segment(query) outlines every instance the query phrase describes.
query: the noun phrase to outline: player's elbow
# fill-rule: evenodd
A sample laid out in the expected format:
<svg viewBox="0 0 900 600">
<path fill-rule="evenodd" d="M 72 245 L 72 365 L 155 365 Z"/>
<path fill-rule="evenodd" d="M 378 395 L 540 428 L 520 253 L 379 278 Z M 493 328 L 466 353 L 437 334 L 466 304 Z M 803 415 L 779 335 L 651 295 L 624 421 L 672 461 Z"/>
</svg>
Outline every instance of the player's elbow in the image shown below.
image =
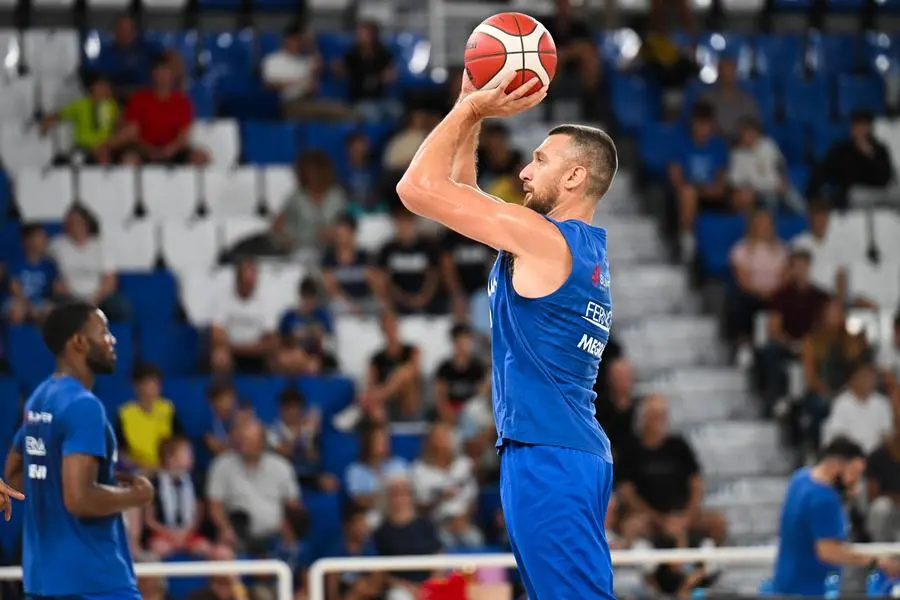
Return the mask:
<svg viewBox="0 0 900 600">
<path fill-rule="evenodd" d="M 415 212 L 415 206 L 421 204 L 425 193 L 419 177 L 412 175 L 409 172 L 401 178 L 396 187 L 397 194 L 404 206 L 411 211 Z"/>
<path fill-rule="evenodd" d="M 81 491 L 70 486 L 64 486 L 63 493 L 64 504 L 68 512 L 74 516 L 80 518 L 90 517 L 91 513 L 87 504 L 84 500 L 85 496 Z"/>
<path fill-rule="evenodd" d="M 840 564 L 840 555 L 843 548 L 843 543 L 834 539 L 820 539 L 815 544 L 815 552 L 818 559 L 822 562 L 828 564 Z"/>
</svg>

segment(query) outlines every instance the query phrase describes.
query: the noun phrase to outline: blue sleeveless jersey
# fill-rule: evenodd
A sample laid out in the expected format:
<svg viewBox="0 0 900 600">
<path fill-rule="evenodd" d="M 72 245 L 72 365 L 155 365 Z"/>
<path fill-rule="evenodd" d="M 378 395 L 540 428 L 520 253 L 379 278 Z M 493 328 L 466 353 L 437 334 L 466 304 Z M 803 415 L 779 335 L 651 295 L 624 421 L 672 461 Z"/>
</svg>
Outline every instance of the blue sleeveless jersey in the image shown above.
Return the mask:
<svg viewBox="0 0 900 600">
<path fill-rule="evenodd" d="M 69 454 L 84 454 L 96 457 L 99 461 L 98 484 L 116 485 L 115 470 L 117 455 L 116 439 L 101 402 L 76 379 L 66 376 L 49 378 L 36 389 L 26 403 L 23 423 L 13 442 L 24 458 L 24 516 L 23 563 L 25 592 L 31 596 L 85 596 L 118 592 L 136 591 L 136 581 L 122 515 L 85 519 L 74 517 L 66 508 L 63 497 L 62 460 Z"/>
<path fill-rule="evenodd" d="M 606 253 L 606 231 L 575 220 L 559 222 L 548 218 L 564 236 L 572 256 L 572 271 L 559 289 L 544 298 L 530 299 L 518 295 L 513 287 L 511 271 L 511 254 L 501 251 L 492 269 L 489 285 L 492 349 L 493 412 L 497 429 L 499 448 L 507 440 L 528 444 L 565 447 L 592 453 L 612 463 L 609 440 L 595 419 L 595 393 L 593 389 L 602 355 L 607 343 L 612 320 L 610 277 Z"/>
</svg>

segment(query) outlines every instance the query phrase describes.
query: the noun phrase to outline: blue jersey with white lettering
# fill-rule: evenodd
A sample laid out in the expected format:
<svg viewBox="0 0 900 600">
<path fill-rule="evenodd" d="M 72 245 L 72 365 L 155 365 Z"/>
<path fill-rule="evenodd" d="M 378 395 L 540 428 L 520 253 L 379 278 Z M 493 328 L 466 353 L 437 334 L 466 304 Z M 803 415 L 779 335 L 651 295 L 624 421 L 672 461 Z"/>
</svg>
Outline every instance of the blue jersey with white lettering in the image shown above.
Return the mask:
<svg viewBox="0 0 900 600">
<path fill-rule="evenodd" d="M 845 541 L 849 524 L 840 495 L 834 487 L 813 479 L 810 468 L 802 468 L 794 474 L 788 486 L 781 513 L 779 545 L 772 582 L 772 592 L 777 595 L 808 596 L 823 597 L 830 588 L 838 589 L 841 570 L 839 566 L 823 563 L 818 557 L 815 547 L 818 541 L 827 539 Z"/>
<path fill-rule="evenodd" d="M 13 441 L 24 460 L 24 530 L 23 553 L 24 587 L 29 596 L 81 596 L 136 589 L 136 581 L 123 520 L 120 514 L 99 518 L 84 519 L 73 516 L 66 508 L 63 497 L 62 462 L 65 456 L 76 454 L 92 455 L 99 460 L 98 484 L 115 485 L 116 440 L 102 403 L 76 379 L 68 376 L 51 376 L 37 388 L 26 403 L 23 424 Z"/>
<path fill-rule="evenodd" d="M 548 218 L 564 236 L 572 256 L 572 271 L 560 288 L 545 297 L 534 299 L 522 297 L 513 289 L 511 255 L 501 250 L 492 269 L 489 285 L 492 349 L 493 408 L 498 437 L 498 448 L 507 440 L 528 444 L 566 447 L 596 454 L 612 462 L 609 440 L 595 419 L 595 393 L 593 389 L 603 351 L 607 343 L 612 320 L 610 277 L 606 253 L 606 231 L 576 220 L 558 221 Z"/>
</svg>

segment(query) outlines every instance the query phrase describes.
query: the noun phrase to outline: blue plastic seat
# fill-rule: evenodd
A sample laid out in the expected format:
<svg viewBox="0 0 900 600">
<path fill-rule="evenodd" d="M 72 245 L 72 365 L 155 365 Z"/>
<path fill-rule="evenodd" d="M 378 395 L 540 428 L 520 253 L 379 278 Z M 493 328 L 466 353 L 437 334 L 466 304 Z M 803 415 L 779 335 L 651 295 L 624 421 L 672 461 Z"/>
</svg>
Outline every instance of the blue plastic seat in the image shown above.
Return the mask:
<svg viewBox="0 0 900 600">
<path fill-rule="evenodd" d="M 12 196 L 10 180 L 5 171 L 0 168 L 0 225 L 9 216 L 9 212 L 12 205 Z"/>
<path fill-rule="evenodd" d="M 241 124 L 242 150 L 245 161 L 251 164 L 260 165 L 288 164 L 293 162 L 299 151 L 298 128 L 296 124 L 287 123 L 246 122 Z"/>
<path fill-rule="evenodd" d="M 177 315 L 178 307 L 177 284 L 174 277 L 169 271 L 159 270 L 149 273 L 120 273 L 118 277 L 119 290 L 130 300 L 133 312 L 133 320 L 137 323 L 139 331 L 160 326 L 166 326 L 173 322 Z"/>
<path fill-rule="evenodd" d="M 811 173 L 809 167 L 804 164 L 790 164 L 787 173 L 788 179 L 792 186 L 801 194 L 805 194 L 809 181 Z"/>
<path fill-rule="evenodd" d="M 770 125 L 769 132 L 773 139 L 778 145 L 788 164 L 801 163 L 807 161 L 808 145 L 808 133 L 806 128 L 802 123 L 789 122 L 785 123 L 777 123 Z"/>
<path fill-rule="evenodd" d="M 625 131 L 631 133 L 639 131 L 642 125 L 653 119 L 650 108 L 650 94 L 647 83 L 641 78 L 634 76 L 614 76 L 611 87 L 612 95 L 612 111 L 620 126 Z"/>
<path fill-rule="evenodd" d="M 116 348 L 117 362 L 115 374 L 128 378 L 131 374 L 134 365 L 135 353 L 133 333 L 131 324 L 125 323 L 111 323 L 109 326 L 111 334 L 116 338 Z"/>
<path fill-rule="evenodd" d="M 308 377 L 300 378 L 296 383 L 310 403 L 316 404 L 322 412 L 324 420 L 330 421 L 332 417 L 348 407 L 355 399 L 354 381 L 346 377 L 331 376 L 327 377 Z"/>
<path fill-rule="evenodd" d="M 811 132 L 812 143 L 811 144 L 812 155 L 815 160 L 818 160 L 825 156 L 829 150 L 834 144 L 847 138 L 849 133 L 849 126 L 845 123 L 833 123 L 824 121 L 813 125 Z"/>
<path fill-rule="evenodd" d="M 23 249 L 21 243 L 19 234 L 20 224 L 15 221 L 6 221 L 0 220 L 0 263 L 4 263 L 8 264 L 13 261 L 21 258 L 23 254 Z"/>
<path fill-rule="evenodd" d="M 847 118 L 853 111 L 863 109 L 870 111 L 877 115 L 883 114 L 885 109 L 884 92 L 882 81 L 876 76 L 863 76 L 841 75 L 837 81 L 837 109 L 841 118 Z"/>
<path fill-rule="evenodd" d="M 195 441 L 202 439 L 203 435 L 211 430 L 212 422 L 212 412 L 206 398 L 206 389 L 209 383 L 208 377 L 169 377 L 164 380 L 163 391 L 164 396 L 171 400 L 175 408 L 176 416 L 183 427 L 185 435 Z"/>
<path fill-rule="evenodd" d="M 333 429 L 329 423 L 323 427 L 320 444 L 322 461 L 321 465 L 323 470 L 342 479 L 345 475 L 348 466 L 359 458 L 360 453 L 358 436 L 352 434 L 340 432 Z"/>
<path fill-rule="evenodd" d="M 168 376 L 182 376 L 195 373 L 200 363 L 200 337 L 196 330 L 188 325 L 171 323 L 167 324 L 160 323 L 154 326 L 143 327 L 139 331 L 139 355 L 142 361 L 153 364 L 159 368 Z"/>
<path fill-rule="evenodd" d="M 328 154 L 336 168 L 341 171 L 348 160 L 346 149 L 346 141 L 350 134 L 359 128 L 355 123 L 308 123 L 301 129 L 302 145 L 305 149 L 316 149 L 324 151 Z"/>
<path fill-rule="evenodd" d="M 280 99 L 276 91 L 265 88 L 261 82 L 254 78 L 247 78 L 243 75 L 228 75 L 217 79 L 216 86 L 216 98 L 222 116 L 242 120 L 254 120 L 267 121 L 280 119 L 281 110 Z"/>
<path fill-rule="evenodd" d="M 9 449 L 16 430 L 20 423 L 22 412 L 22 405 L 23 401 L 19 386 L 15 379 L 4 377 L 0 377 L 0 448 L 2 448 L 5 456 L 6 449 Z"/>
<path fill-rule="evenodd" d="M 95 395 L 99 398 L 106 408 L 107 416 L 111 422 L 116 418 L 119 407 L 134 398 L 134 392 L 130 376 L 116 375 L 109 375 L 99 376 L 95 384 L 94 391 Z"/>
<path fill-rule="evenodd" d="M 405 434 L 395 433 L 391 435 L 391 449 L 393 455 L 404 459 L 411 463 L 417 460 L 421 454 L 423 443 L 423 436 L 420 434 Z"/>
<path fill-rule="evenodd" d="M 796 78 L 803 61 L 803 41 L 800 36 L 789 34 L 785 35 L 757 35 L 754 46 L 755 66 L 760 75 L 771 80 L 780 88 L 787 81 Z"/>
<path fill-rule="evenodd" d="M 785 11 L 793 11 L 806 10 L 810 7 L 812 0 L 774 0 L 774 6 L 776 10 Z"/>
<path fill-rule="evenodd" d="M 337 31 L 323 31 L 316 34 L 316 39 L 317 47 L 322 57 L 323 61 L 327 64 L 336 59 L 341 58 L 347 54 L 353 45 L 354 41 L 352 33 Z"/>
<path fill-rule="evenodd" d="M 801 215 L 779 215 L 775 221 L 777 235 L 780 239 L 786 241 L 791 239 L 808 229 L 808 223 L 806 217 Z"/>
<path fill-rule="evenodd" d="M 648 123 L 640 130 L 639 153 L 643 167 L 648 174 L 657 177 L 664 177 L 669 163 L 674 158 L 673 153 L 678 141 L 684 136 L 682 125 L 670 123 Z"/>
<path fill-rule="evenodd" d="M 743 235 L 746 228 L 746 221 L 742 216 L 702 213 L 698 216 L 695 226 L 695 234 L 697 242 L 697 248 L 702 268 L 707 275 L 718 277 L 727 277 L 729 273 L 729 252 L 731 248 Z"/>
<path fill-rule="evenodd" d="M 190 83 L 189 87 L 188 94 L 193 104 L 195 117 L 202 120 L 215 118 L 217 112 L 216 107 L 214 85 L 211 81 L 205 79 Z"/>
<path fill-rule="evenodd" d="M 259 419 L 268 424 L 274 423 L 278 416 L 278 402 L 280 393 L 289 385 L 289 380 L 279 376 L 239 376 L 234 378 L 234 383 L 242 402 L 249 402 L 253 407 Z"/>
<path fill-rule="evenodd" d="M 200 53 L 200 64 L 208 73 L 223 73 L 235 76 L 243 76 L 249 79 L 252 75 L 255 64 L 255 36 L 253 30 L 245 29 L 235 33 L 227 32 L 208 32 L 203 35 L 202 46 Z M 218 2 L 227 2 L 230 0 L 210 0 Z"/>
<path fill-rule="evenodd" d="M 25 325 L 11 325 L 7 328 L 5 348 L 10 349 L 8 359 L 11 372 L 22 387 L 29 393 L 44 379 L 52 373 L 55 367 L 55 359 L 45 345 L 37 328 L 27 324 Z"/>
<path fill-rule="evenodd" d="M 826 121 L 831 118 L 830 103 L 830 91 L 826 81 L 822 79 L 812 79 L 810 80 L 795 80 L 786 82 L 784 92 L 784 115 L 787 122 L 808 124 Z"/>
<path fill-rule="evenodd" d="M 775 122 L 776 108 L 775 95 L 772 82 L 764 78 L 751 79 L 741 81 L 741 87 L 754 98 L 759 109 L 764 124 L 769 124 Z"/>
<path fill-rule="evenodd" d="M 199 36 L 197 32 L 193 30 L 185 31 L 149 31 L 145 32 L 146 39 L 158 44 L 163 47 L 170 50 L 178 55 L 184 63 L 189 74 L 193 72 L 197 63 L 199 42 Z"/>
</svg>

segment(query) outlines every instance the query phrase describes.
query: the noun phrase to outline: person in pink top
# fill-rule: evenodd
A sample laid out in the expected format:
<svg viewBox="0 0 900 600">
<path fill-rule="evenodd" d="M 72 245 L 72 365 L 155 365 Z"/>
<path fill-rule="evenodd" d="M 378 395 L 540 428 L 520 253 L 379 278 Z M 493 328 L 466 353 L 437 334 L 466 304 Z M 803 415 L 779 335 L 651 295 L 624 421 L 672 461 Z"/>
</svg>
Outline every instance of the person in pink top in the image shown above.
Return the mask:
<svg viewBox="0 0 900 600">
<path fill-rule="evenodd" d="M 786 246 L 778 239 L 771 214 L 763 209 L 752 214 L 745 236 L 731 249 L 729 257 L 734 283 L 729 309 L 730 323 L 730 331 L 736 344 L 738 364 L 747 364 L 752 358 L 750 347 L 756 314 L 765 309 L 771 299 L 784 282 L 789 255 Z"/>
</svg>

